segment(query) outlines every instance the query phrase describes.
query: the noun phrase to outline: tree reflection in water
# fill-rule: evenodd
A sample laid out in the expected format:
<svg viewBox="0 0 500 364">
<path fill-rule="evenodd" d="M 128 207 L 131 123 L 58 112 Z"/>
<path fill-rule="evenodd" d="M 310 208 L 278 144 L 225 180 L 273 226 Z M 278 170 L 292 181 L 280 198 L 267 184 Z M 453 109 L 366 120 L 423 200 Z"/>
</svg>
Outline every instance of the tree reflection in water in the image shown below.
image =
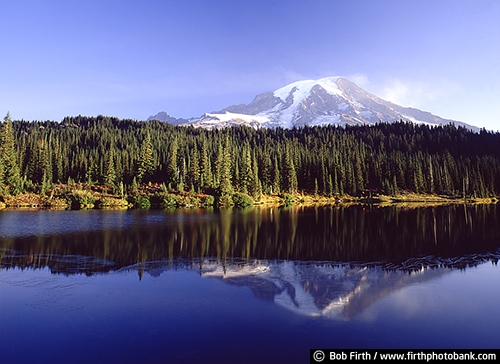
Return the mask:
<svg viewBox="0 0 500 364">
<path fill-rule="evenodd" d="M 371 206 L 263 208 L 240 210 L 94 211 L 0 211 L 0 258 L 2 317 L 0 356 L 7 362 L 165 362 L 234 362 L 234 358 L 248 358 L 248 362 L 294 362 L 300 357 L 307 358 L 312 347 L 353 348 L 461 348 L 496 347 L 498 335 L 498 267 L 486 263 L 473 269 L 468 268 L 484 262 L 497 262 L 500 255 L 500 233 L 498 207 L 494 205 L 472 206 L 455 205 L 432 208 L 407 209 Z"/>
<path fill-rule="evenodd" d="M 496 252 L 500 245 L 499 213 L 496 205 L 453 205 L 430 208 L 405 209 L 393 207 L 352 206 L 348 207 L 307 207 L 232 209 L 211 210 L 207 209 L 151 211 L 108 211 L 87 215 L 89 225 L 102 227 L 94 230 L 63 231 L 46 229 L 38 235 L 36 229 L 29 236 L 10 236 L 0 231 L 0 267 L 37 268 L 48 267 L 55 273 L 80 273 L 91 274 L 107 272 L 143 263 L 168 260 L 171 266 L 188 261 L 201 265 L 205 258 L 217 262 L 224 266 L 234 261 L 264 260 L 268 261 L 327 262 L 333 264 L 377 265 L 387 270 L 428 267 L 443 265 L 463 267 L 473 263 L 475 254 L 482 260 L 487 253 Z M 29 219 L 36 219 L 39 225 L 40 215 L 18 211 L 2 211 L 0 219 L 10 214 L 21 214 L 19 229 L 31 223 Z M 67 211 L 54 211 L 43 214 L 46 225 L 50 226 Z M 119 215 L 120 225 L 113 226 L 112 221 Z"/>
</svg>

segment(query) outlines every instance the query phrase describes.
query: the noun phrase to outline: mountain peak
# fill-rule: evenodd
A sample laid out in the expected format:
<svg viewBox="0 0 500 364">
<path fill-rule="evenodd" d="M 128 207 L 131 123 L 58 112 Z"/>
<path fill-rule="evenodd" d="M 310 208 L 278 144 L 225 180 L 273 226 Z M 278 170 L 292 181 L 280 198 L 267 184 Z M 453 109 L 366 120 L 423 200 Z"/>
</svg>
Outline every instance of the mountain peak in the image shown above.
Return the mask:
<svg viewBox="0 0 500 364">
<path fill-rule="evenodd" d="M 291 92 L 296 96 L 293 98 L 297 100 L 302 99 L 308 95 L 313 87 L 318 86 L 322 87 L 329 93 L 333 95 L 342 93 L 336 83 L 340 80 L 340 77 L 330 77 L 317 80 L 310 80 L 298 81 L 285 86 L 275 91 L 274 90 L 274 95 L 284 101 L 285 101 Z"/>
<path fill-rule="evenodd" d="M 146 120 L 150 121 L 155 120 L 166 122 L 167 122 L 174 125 L 184 124 L 189 122 L 189 120 L 180 118 L 176 118 L 169 115 L 167 112 L 162 111 L 152 116 L 151 116 Z"/>
</svg>

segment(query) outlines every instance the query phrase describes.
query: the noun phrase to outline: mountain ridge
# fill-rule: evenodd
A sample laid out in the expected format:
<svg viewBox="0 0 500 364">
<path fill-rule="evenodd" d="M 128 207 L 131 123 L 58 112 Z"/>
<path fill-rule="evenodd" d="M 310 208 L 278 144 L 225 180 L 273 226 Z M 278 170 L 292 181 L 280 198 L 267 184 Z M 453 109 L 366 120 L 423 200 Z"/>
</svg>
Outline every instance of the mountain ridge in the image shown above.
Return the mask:
<svg viewBox="0 0 500 364">
<path fill-rule="evenodd" d="M 278 127 L 289 128 L 305 126 L 330 125 L 373 125 L 380 122 L 410 121 L 417 124 L 440 125 L 452 124 L 465 127 L 476 132 L 480 130 L 478 127 L 454 120 L 442 118 L 429 112 L 409 107 L 404 107 L 383 99 L 366 91 L 344 77 L 329 77 L 316 80 L 306 80 L 294 82 L 273 91 L 258 94 L 251 103 L 232 105 L 221 110 L 205 114 L 198 118 L 184 119 L 176 119 L 163 112 L 152 116 L 147 120 L 158 120 L 170 122 L 177 125 L 190 125 L 209 129 L 233 126 L 244 125 L 256 128 L 261 127 Z M 166 114 L 169 118 L 164 118 L 162 114 Z"/>
</svg>

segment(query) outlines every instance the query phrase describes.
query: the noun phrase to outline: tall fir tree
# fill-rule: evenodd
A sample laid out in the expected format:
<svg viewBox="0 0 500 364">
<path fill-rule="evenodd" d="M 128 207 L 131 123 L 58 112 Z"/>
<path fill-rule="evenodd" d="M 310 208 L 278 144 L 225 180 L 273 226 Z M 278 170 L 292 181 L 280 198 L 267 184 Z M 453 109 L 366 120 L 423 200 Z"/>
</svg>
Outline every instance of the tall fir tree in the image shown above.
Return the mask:
<svg viewBox="0 0 500 364">
<path fill-rule="evenodd" d="M 188 183 L 196 192 L 201 187 L 200 180 L 200 172 L 199 157 L 198 148 L 196 142 L 191 149 L 189 160 Z"/>
<path fill-rule="evenodd" d="M 201 138 L 200 159 L 199 163 L 200 169 L 200 183 L 202 187 L 213 187 L 212 183 L 212 179 L 211 165 L 208 151 L 207 142 L 205 138 Z"/>
<path fill-rule="evenodd" d="M 273 158 L 272 179 L 271 190 L 271 194 L 279 194 L 281 191 L 281 175 L 279 167 L 278 158 L 276 155 L 274 159 Z"/>
<path fill-rule="evenodd" d="M 222 177 L 223 176 L 224 162 L 224 148 L 223 144 L 221 140 L 219 140 L 215 157 L 215 161 L 213 167 L 213 183 L 214 187 L 218 188 L 220 186 Z"/>
<path fill-rule="evenodd" d="M 9 191 L 13 194 L 21 193 L 21 185 L 22 183 L 20 175 L 20 168 L 17 159 L 17 157 L 14 136 L 13 124 L 9 113 L 7 113 L 2 126 L 0 137 L 1 144 L 0 145 L 0 150 L 3 167 L 2 181 Z"/>
<path fill-rule="evenodd" d="M 177 188 L 178 183 L 180 182 L 179 173 L 179 168 L 177 158 L 178 160 L 178 142 L 176 138 L 174 138 L 169 145 L 168 149 L 167 162 L 167 183 L 170 187 Z"/>
<path fill-rule="evenodd" d="M 219 174 L 220 176 L 220 182 L 218 188 L 219 204 L 223 205 L 227 205 L 232 203 L 232 196 L 234 192 L 233 185 L 231 179 L 231 164 L 232 166 L 229 139 L 226 135 L 224 143 L 222 147 L 222 155 Z"/>
<path fill-rule="evenodd" d="M 295 164 L 292 155 L 291 147 L 288 144 L 285 148 L 283 159 L 283 166 L 282 183 L 284 191 L 292 194 L 297 193 L 298 187 L 297 172 L 296 174 Z"/>
<path fill-rule="evenodd" d="M 113 146 L 110 146 L 110 148 L 108 152 L 107 158 L 105 166 L 104 179 L 104 185 L 109 189 L 112 191 L 116 186 L 116 180 L 117 178 L 115 166 L 115 160 L 114 155 L 115 155 Z"/>
<path fill-rule="evenodd" d="M 155 168 L 153 150 L 150 134 L 148 130 L 140 148 L 139 158 L 137 164 L 137 178 L 139 182 L 143 182 L 149 178 L 153 172 Z"/>
<path fill-rule="evenodd" d="M 254 183 L 253 178 L 252 162 L 249 147 L 246 145 L 244 145 L 242 155 L 241 166 L 239 174 L 239 191 L 243 193 L 248 194 Z"/>
<path fill-rule="evenodd" d="M 258 201 L 261 199 L 262 195 L 262 183 L 260 179 L 259 178 L 259 174 L 257 158 L 256 159 L 255 154 L 253 154 L 253 158 L 251 159 L 252 163 L 252 178 L 251 176 L 252 183 L 250 186 L 249 190 L 249 194 L 253 197 L 254 200 Z"/>
</svg>

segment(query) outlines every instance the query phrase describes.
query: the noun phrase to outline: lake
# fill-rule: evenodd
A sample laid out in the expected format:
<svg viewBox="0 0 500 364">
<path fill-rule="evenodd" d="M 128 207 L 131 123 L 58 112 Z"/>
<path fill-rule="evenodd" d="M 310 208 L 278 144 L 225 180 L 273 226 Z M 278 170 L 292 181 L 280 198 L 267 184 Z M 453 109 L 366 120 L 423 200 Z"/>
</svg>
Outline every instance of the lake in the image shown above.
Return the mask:
<svg viewBox="0 0 500 364">
<path fill-rule="evenodd" d="M 44 211 L 20 210 L 0 210 L 0 363 L 147 363 L 238 363 L 309 362 L 310 348 L 500 348 L 500 269 L 497 264 L 500 254 L 500 207 L 496 205 L 453 205 L 428 208 L 408 208 L 365 206 L 222 209 Z"/>
</svg>

